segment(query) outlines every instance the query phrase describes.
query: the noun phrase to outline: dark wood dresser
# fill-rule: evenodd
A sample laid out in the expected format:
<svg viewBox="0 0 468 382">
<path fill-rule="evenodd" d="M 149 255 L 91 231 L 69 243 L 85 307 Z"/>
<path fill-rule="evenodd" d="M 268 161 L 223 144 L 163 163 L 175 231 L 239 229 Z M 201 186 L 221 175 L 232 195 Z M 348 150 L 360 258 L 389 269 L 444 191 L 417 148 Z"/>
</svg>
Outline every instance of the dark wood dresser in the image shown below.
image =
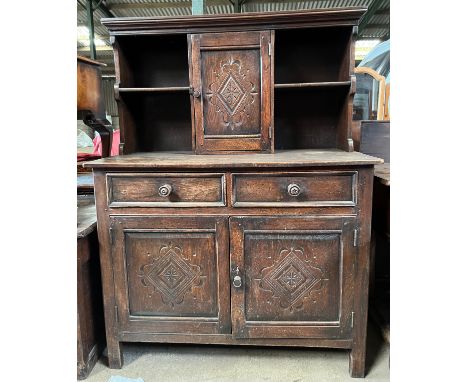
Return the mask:
<svg viewBox="0 0 468 382">
<path fill-rule="evenodd" d="M 365 10 L 355 8 L 338 10 L 161 18 L 104 19 L 114 45 L 117 79 L 115 92 L 119 107 L 121 132 L 121 155 L 87 163 L 94 171 L 109 364 L 114 369 L 122 366 L 121 342 L 156 342 L 325 347 L 350 349 L 350 375 L 364 377 L 367 316 L 373 166 L 382 160 L 353 151 L 351 135 L 352 102 L 355 86 L 353 71 L 355 27 Z"/>
</svg>

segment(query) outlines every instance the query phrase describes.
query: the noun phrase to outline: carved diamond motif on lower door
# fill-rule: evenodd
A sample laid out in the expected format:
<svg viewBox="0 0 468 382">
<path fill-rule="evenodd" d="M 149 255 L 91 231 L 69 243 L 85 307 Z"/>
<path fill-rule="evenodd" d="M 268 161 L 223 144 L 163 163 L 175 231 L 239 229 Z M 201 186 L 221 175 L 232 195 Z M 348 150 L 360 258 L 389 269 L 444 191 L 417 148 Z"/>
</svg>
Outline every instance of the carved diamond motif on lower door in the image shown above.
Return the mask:
<svg viewBox="0 0 468 382">
<path fill-rule="evenodd" d="M 280 306 L 285 309 L 293 310 L 302 308 L 305 299 L 313 291 L 319 290 L 322 286 L 323 274 L 321 270 L 308 264 L 304 257 L 303 248 L 294 248 L 282 249 L 280 252 L 279 261 L 270 267 L 264 268 L 261 273 L 260 287 L 265 290 L 270 291 L 274 293 L 274 297 L 279 298 Z"/>
<path fill-rule="evenodd" d="M 159 256 L 155 256 L 150 264 L 144 265 L 140 268 L 138 275 L 141 279 L 143 285 L 150 288 L 155 292 L 160 292 L 163 302 L 172 305 L 182 303 L 186 294 L 193 286 L 200 285 L 200 267 L 189 263 L 184 257 L 182 248 L 169 243 L 168 245 L 162 246 L 159 252 Z"/>
</svg>

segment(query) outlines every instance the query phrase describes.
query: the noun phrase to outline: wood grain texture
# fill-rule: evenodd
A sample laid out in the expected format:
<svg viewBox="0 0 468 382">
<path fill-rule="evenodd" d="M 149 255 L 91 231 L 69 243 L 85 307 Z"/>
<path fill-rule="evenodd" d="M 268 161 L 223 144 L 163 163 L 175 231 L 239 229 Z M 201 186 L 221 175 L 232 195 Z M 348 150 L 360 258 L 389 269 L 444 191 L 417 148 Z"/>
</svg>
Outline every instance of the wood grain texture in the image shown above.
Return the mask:
<svg viewBox="0 0 468 382">
<path fill-rule="evenodd" d="M 355 286 L 354 291 L 354 313 L 353 324 L 354 328 L 353 333 L 353 343 L 349 359 L 350 373 L 352 377 L 364 377 L 366 372 L 366 350 L 368 307 L 368 302 L 370 262 L 371 223 L 372 209 L 373 170 L 373 168 L 360 170 L 359 176 L 358 197 L 360 201 L 358 213 L 359 225 L 356 239 L 357 249 L 354 279 Z"/>
<path fill-rule="evenodd" d="M 379 164 L 375 166 L 375 178 L 377 178 L 382 184 L 386 186 L 390 186 L 390 163 L 382 163 L 384 164 Z"/>
<path fill-rule="evenodd" d="M 179 217 L 150 216 L 144 217 L 132 216 L 120 217 L 111 217 L 111 226 L 115 242 L 113 249 L 114 267 L 117 285 L 125 286 L 117 291 L 118 324 L 121 331 L 136 332 L 182 333 L 186 332 L 211 334 L 225 332 L 230 329 L 229 318 L 229 307 L 224 297 L 228 292 L 228 270 L 226 266 L 228 261 L 227 240 L 227 220 L 222 218 L 196 217 L 187 218 Z"/>
<path fill-rule="evenodd" d="M 339 8 L 319 9 L 306 11 L 262 12 L 257 13 L 253 12 L 242 14 L 205 15 L 193 16 L 165 17 L 119 18 L 105 18 L 101 19 L 102 24 L 108 28 L 111 35 L 141 34 L 198 33 L 218 30 L 227 31 L 241 31 L 246 29 L 253 30 L 259 30 L 267 28 L 275 29 L 340 25 L 347 26 L 357 25 L 360 19 L 365 12 L 367 8 L 357 7 L 351 8 Z"/>
<path fill-rule="evenodd" d="M 93 195 L 87 195 L 83 196 L 78 196 L 77 205 L 78 205 L 77 212 L 77 238 L 84 238 L 89 234 L 96 229 L 97 221 L 96 213 L 96 209 Z"/>
<path fill-rule="evenodd" d="M 288 218 L 232 218 L 230 219 L 231 235 L 231 280 L 237 272 L 244 281 L 238 289 L 231 281 L 233 328 L 233 336 L 243 338 L 349 338 L 351 326 L 351 312 L 352 306 L 349 293 L 353 288 L 353 258 L 350 253 L 342 253 L 351 250 L 353 218 L 331 217 L 326 218 L 312 217 Z"/>
<path fill-rule="evenodd" d="M 365 9 L 351 9 L 103 20 L 110 30 L 117 59 L 118 85 L 116 90 L 124 139 L 121 156 L 94 161 L 84 165 L 94 170 L 109 359 L 110 367 L 122 367 L 121 343 L 126 341 L 288 346 L 314 346 L 350 349 L 350 374 L 361 378 L 365 373 L 365 355 L 373 166 L 383 160 L 354 151 L 351 135 L 351 106 L 356 87 L 353 66 L 356 26 Z"/>
<path fill-rule="evenodd" d="M 111 339 L 114 343 L 112 366 L 119 367 L 117 344 L 120 350 L 120 341 L 156 341 L 236 344 L 280 344 L 282 339 L 287 344 L 322 345 L 352 347 L 350 362 L 352 373 L 359 376 L 364 353 L 362 331 L 357 325 L 367 325 L 362 308 L 354 301 L 365 286 L 361 280 L 369 269 L 365 265 L 361 275 L 354 273 L 359 259 L 356 253 L 365 254 L 365 233 L 360 232 L 368 210 L 361 198 L 366 197 L 371 164 L 363 166 L 349 165 L 341 173 L 352 173 L 357 181 L 357 205 L 344 207 L 269 207 L 232 208 L 234 184 L 230 173 L 226 175 L 227 207 L 208 207 L 204 216 L 200 216 L 200 210 L 192 207 L 180 212 L 170 207 L 146 209 L 144 216 L 138 207 L 109 208 L 104 204 L 99 207 L 112 223 L 108 251 L 112 250 L 113 265 L 118 296 L 118 315 L 114 317 L 115 333 Z M 192 300 L 185 298 L 174 310 L 170 310 L 170 295 L 166 296 L 166 304 L 156 292 L 149 300 L 138 276 L 124 276 L 126 272 L 141 271 L 146 252 L 158 254 L 168 240 L 178 240 L 181 247 L 191 252 L 212 253 L 213 243 L 227 253 L 231 245 L 231 257 L 218 258 L 216 271 L 205 262 L 210 258 L 205 257 L 193 266 L 208 269 L 211 277 L 216 277 L 217 272 L 225 271 L 224 282 L 218 282 L 218 288 L 231 286 L 231 293 L 218 291 L 218 306 L 230 307 L 231 315 L 221 323 L 220 318 L 210 316 L 213 305 L 193 304 Z M 287 276 L 299 283 L 307 279 L 292 271 L 308 269 L 309 282 L 316 277 L 329 285 L 326 289 L 315 290 L 319 284 L 312 285 L 308 294 L 270 296 L 273 290 L 271 284 L 274 277 L 269 276 L 270 284 L 260 285 L 258 279 L 275 271 L 275 267 L 282 266 L 284 282 L 288 283 Z M 237 289 L 231 285 L 237 266 L 248 288 L 244 289 L 245 307 L 240 310 L 236 297 Z M 281 251 L 292 246 L 296 248 L 307 268 L 300 264 L 282 264 L 289 256 Z M 237 175 L 271 176 L 272 172 L 265 168 L 251 168 Z M 102 192 L 106 184 L 104 171 L 96 169 L 97 192 Z M 340 173 L 340 166 L 331 167 L 322 164 L 318 171 L 329 174 Z M 341 192 L 342 183 L 331 183 L 324 187 L 332 193 Z M 215 234 L 212 222 L 205 226 L 203 222 L 216 220 L 225 227 Z M 292 300 L 292 311 L 283 308 L 277 311 L 273 302 L 281 306 L 281 297 L 286 308 Z M 300 179 L 303 172 L 286 173 L 292 179 Z M 213 289 L 208 287 L 197 296 L 212 295 Z M 187 333 L 198 333 L 207 337 L 187 338 Z M 271 253 L 271 259 L 258 257 L 258 253 Z M 350 283 L 361 282 L 358 292 Z M 238 221 L 242 223 L 242 231 L 232 224 Z M 304 307 L 298 310 L 296 304 L 302 299 Z M 215 333 L 225 333 L 225 337 L 210 337 Z M 315 293 L 322 293 L 322 300 L 314 299 Z M 132 172 L 136 178 L 149 174 Z M 230 229 L 227 228 L 227 217 L 231 217 Z M 286 175 L 280 171 L 276 175 L 281 179 Z M 309 217 L 290 217 L 309 213 Z M 313 179 L 317 174 L 306 172 Z M 131 299 L 123 305 L 127 295 Z M 186 297 L 194 292 L 186 291 Z M 245 342 L 246 336 L 253 340 Z M 355 239 L 354 230 L 359 233 Z M 180 217 L 168 217 L 175 214 Z"/>
<path fill-rule="evenodd" d="M 77 263 L 77 375 L 78 379 L 85 379 L 90 373 L 97 361 L 104 347 L 104 328 L 101 283 L 99 263 L 98 238 L 96 231 L 96 223 L 95 210 L 89 214 L 89 207 L 94 207 L 92 203 L 79 209 L 78 218 Z M 93 215 L 93 224 L 89 225 L 88 219 L 90 220 L 88 215 Z M 80 227 L 87 226 L 80 230 Z"/>
<path fill-rule="evenodd" d="M 240 32 L 224 34 L 216 33 L 195 35 L 191 36 L 192 84 L 192 104 L 194 108 L 196 144 L 195 149 L 197 153 L 246 151 L 271 151 L 270 137 L 271 113 L 271 85 L 269 45 L 271 32 Z"/>
<path fill-rule="evenodd" d="M 298 173 L 246 174 L 233 174 L 233 206 L 238 207 L 276 207 L 283 207 L 294 206 L 298 207 L 315 206 L 354 206 L 356 202 L 356 194 L 355 189 L 357 172 L 320 172 Z"/>
<path fill-rule="evenodd" d="M 332 149 L 328 150 L 291 150 L 279 151 L 273 154 L 264 154 L 260 153 L 237 155 L 197 155 L 186 152 L 165 152 L 143 153 L 112 157 L 84 163 L 85 168 L 130 169 L 165 169 L 172 168 L 181 169 L 188 168 L 192 169 L 231 168 L 269 168 L 312 167 L 329 165 L 333 166 L 372 165 L 384 162 L 380 159 L 356 152 L 347 152 Z"/>
<path fill-rule="evenodd" d="M 196 207 L 219 206 L 225 205 L 225 180 L 223 174 L 150 174 L 134 174 L 116 173 L 118 174 L 107 174 L 108 195 L 109 207 Z M 170 195 L 161 194 L 161 188 L 170 188 Z"/>
<path fill-rule="evenodd" d="M 78 119 L 82 119 L 84 123 L 93 129 L 93 131 L 97 131 L 101 137 L 102 147 L 102 157 L 110 156 L 110 151 L 112 144 L 112 128 L 106 117 L 104 98 L 102 90 L 101 65 L 96 64 L 96 62 L 91 60 L 84 60 L 78 56 L 77 65 L 77 113 Z"/>
</svg>

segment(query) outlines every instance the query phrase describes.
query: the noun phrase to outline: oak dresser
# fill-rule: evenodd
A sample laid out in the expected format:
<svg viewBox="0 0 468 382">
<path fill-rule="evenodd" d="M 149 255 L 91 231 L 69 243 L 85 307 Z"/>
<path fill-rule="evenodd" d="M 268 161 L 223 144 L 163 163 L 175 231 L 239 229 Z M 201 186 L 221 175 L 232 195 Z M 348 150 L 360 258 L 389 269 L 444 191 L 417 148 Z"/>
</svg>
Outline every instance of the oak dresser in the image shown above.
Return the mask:
<svg viewBox="0 0 468 382">
<path fill-rule="evenodd" d="M 121 155 L 87 163 L 94 173 L 109 365 L 114 369 L 122 366 L 121 342 L 152 342 L 322 347 L 350 349 L 350 375 L 364 377 L 368 297 L 369 257 L 373 167 L 382 160 L 353 151 L 351 132 L 352 102 L 355 89 L 354 66 L 354 42 L 357 24 L 366 9 L 350 8 L 314 11 L 193 16 L 173 18 L 122 18 L 101 20 L 111 33 L 116 63 L 116 89 L 121 130 Z"/>
</svg>

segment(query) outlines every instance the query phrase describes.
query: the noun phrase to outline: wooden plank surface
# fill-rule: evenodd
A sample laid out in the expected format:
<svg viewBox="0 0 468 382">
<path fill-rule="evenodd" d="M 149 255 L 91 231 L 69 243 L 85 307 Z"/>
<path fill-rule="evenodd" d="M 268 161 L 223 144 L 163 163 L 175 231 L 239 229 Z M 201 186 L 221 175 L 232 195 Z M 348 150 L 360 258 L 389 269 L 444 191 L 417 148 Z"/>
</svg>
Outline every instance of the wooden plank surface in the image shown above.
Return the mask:
<svg viewBox="0 0 468 382">
<path fill-rule="evenodd" d="M 374 175 L 381 183 L 387 186 L 390 186 L 390 163 L 381 163 L 383 164 L 378 164 L 375 166 Z"/>
<path fill-rule="evenodd" d="M 238 155 L 234 154 L 214 155 L 197 155 L 190 152 L 165 152 L 141 153 L 103 158 L 95 161 L 86 162 L 83 167 L 124 169 L 191 168 L 195 169 L 206 168 L 249 168 L 266 167 L 270 168 L 277 167 L 305 167 L 329 165 L 343 166 L 354 165 L 371 165 L 383 163 L 382 159 L 370 156 L 357 152 L 346 152 L 341 150 L 331 149 L 329 150 L 301 150 L 281 151 L 271 154 L 246 154 Z"/>
<path fill-rule="evenodd" d="M 82 238 L 86 236 L 92 232 L 96 227 L 97 218 L 96 215 L 96 209 L 94 200 L 94 196 L 78 196 L 77 205 L 77 238 Z"/>
</svg>

